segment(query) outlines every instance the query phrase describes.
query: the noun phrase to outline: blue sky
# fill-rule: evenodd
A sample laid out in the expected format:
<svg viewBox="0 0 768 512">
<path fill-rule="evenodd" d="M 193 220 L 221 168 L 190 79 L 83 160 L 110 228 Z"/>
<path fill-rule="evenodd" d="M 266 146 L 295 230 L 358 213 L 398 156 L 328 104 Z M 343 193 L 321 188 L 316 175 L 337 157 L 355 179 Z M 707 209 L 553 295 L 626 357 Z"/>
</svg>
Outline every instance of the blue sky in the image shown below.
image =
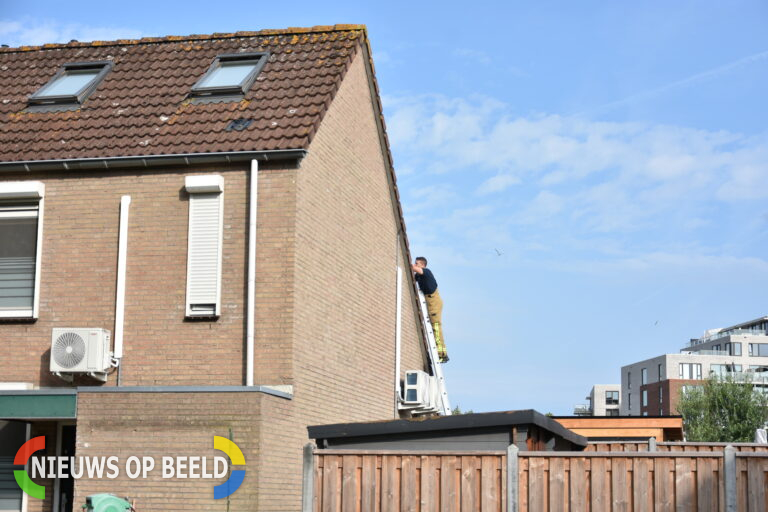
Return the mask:
<svg viewBox="0 0 768 512">
<path fill-rule="evenodd" d="M 247 2 L 49 2 L 0 0 L 0 42 L 11 45 L 146 36 L 176 35 L 359 22 L 368 26 L 412 249 L 428 257 L 445 301 L 444 325 L 451 361 L 445 368 L 451 401 L 474 411 L 532 408 L 567 415 L 595 383 L 618 383 L 620 366 L 667 352 L 674 352 L 707 329 L 768 315 L 768 128 L 768 3 L 763 1 L 597 2 L 291 2 L 282 5 Z"/>
</svg>

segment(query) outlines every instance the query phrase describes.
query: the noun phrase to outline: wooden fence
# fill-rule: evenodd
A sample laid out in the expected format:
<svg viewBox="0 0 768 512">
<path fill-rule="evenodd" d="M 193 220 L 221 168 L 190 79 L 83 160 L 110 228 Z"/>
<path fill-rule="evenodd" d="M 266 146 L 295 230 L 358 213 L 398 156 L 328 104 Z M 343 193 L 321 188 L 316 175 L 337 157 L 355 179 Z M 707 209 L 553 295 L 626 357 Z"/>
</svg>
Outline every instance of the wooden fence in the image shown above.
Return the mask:
<svg viewBox="0 0 768 512">
<path fill-rule="evenodd" d="M 732 446 L 736 451 L 743 452 L 749 452 L 768 453 L 768 445 L 764 444 L 750 443 L 678 442 L 657 442 L 652 438 L 646 441 L 618 442 L 606 442 L 600 441 L 590 442 L 585 449 L 586 452 L 641 451 L 680 452 L 719 451 L 723 451 L 726 446 Z"/>
<path fill-rule="evenodd" d="M 505 452 L 416 452 L 410 451 L 318 450 L 309 445 L 305 449 L 304 486 L 304 512 L 451 511 L 538 512 L 551 511 L 768 511 L 766 492 L 768 485 L 768 451 L 752 451 L 744 444 L 741 451 L 729 446 L 713 451 L 700 444 L 695 451 L 678 450 L 675 443 L 658 443 L 656 451 L 643 450 L 564 452 L 520 452 L 513 446 Z"/>
</svg>

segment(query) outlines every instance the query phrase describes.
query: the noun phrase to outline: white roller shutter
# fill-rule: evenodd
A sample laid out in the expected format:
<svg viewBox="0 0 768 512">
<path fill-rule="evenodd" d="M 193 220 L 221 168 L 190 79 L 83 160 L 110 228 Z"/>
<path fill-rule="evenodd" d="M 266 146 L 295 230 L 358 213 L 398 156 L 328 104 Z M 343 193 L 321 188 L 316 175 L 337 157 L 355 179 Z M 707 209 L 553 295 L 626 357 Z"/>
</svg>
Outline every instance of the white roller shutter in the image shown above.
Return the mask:
<svg viewBox="0 0 768 512">
<path fill-rule="evenodd" d="M 223 222 L 223 179 L 219 176 L 196 176 L 193 180 L 187 179 L 187 191 L 205 190 L 205 192 L 190 192 L 187 274 L 187 296 L 186 315 L 191 316 L 220 316 L 221 273 Z M 199 184 L 202 178 L 208 178 L 221 187 L 201 187 Z M 209 191 L 217 188 L 221 191 Z"/>
</svg>

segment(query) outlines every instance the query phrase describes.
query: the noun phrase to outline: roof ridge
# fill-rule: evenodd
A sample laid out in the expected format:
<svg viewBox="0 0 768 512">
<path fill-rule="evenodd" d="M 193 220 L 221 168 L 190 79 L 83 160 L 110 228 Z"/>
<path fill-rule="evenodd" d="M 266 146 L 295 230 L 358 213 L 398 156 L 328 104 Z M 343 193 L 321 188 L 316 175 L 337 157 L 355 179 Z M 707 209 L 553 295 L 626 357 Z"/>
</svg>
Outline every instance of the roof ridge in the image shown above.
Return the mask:
<svg viewBox="0 0 768 512">
<path fill-rule="evenodd" d="M 88 47 L 121 46 L 148 44 L 167 42 L 196 41 L 224 39 L 231 39 L 241 37 L 251 37 L 281 35 L 309 34 L 331 32 L 360 31 L 367 32 L 366 24 L 336 24 L 334 25 L 318 25 L 310 27 L 290 27 L 283 29 L 265 29 L 257 31 L 241 31 L 229 33 L 195 34 L 184 36 L 171 35 L 160 37 L 145 37 L 138 39 L 120 39 L 112 41 L 93 41 L 87 42 L 71 41 L 67 43 L 52 43 L 36 46 L 0 47 L 0 53 L 10 53 L 63 48 Z"/>
</svg>

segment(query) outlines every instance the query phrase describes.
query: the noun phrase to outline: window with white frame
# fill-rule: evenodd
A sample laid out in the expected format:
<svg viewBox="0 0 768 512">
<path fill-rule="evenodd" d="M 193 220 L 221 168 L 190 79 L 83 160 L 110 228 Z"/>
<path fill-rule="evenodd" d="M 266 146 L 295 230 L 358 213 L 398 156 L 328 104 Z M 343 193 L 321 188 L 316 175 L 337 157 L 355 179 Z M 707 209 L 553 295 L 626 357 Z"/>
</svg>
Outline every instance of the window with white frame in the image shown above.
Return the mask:
<svg viewBox="0 0 768 512">
<path fill-rule="evenodd" d="M 223 223 L 223 177 L 219 175 L 186 176 L 185 187 L 189 195 L 189 217 L 187 277 L 186 314 L 189 317 L 215 317 L 221 315 L 221 282 Z"/>
<path fill-rule="evenodd" d="M 643 390 L 642 393 L 641 398 L 642 396 L 642 405 L 643 407 L 647 407 L 648 405 L 648 394 L 647 390 Z"/>
<path fill-rule="evenodd" d="M 679 363 L 679 379 L 701 379 L 701 363 Z"/>
<path fill-rule="evenodd" d="M 43 202 L 44 192 L 44 184 L 36 182 L 10 182 L 0 183 L 0 246 L 0 318 L 35 319 L 38 315 Z"/>
<path fill-rule="evenodd" d="M 641 371 L 641 385 L 646 385 L 648 382 L 648 375 L 647 368 L 642 368 Z"/>
</svg>

